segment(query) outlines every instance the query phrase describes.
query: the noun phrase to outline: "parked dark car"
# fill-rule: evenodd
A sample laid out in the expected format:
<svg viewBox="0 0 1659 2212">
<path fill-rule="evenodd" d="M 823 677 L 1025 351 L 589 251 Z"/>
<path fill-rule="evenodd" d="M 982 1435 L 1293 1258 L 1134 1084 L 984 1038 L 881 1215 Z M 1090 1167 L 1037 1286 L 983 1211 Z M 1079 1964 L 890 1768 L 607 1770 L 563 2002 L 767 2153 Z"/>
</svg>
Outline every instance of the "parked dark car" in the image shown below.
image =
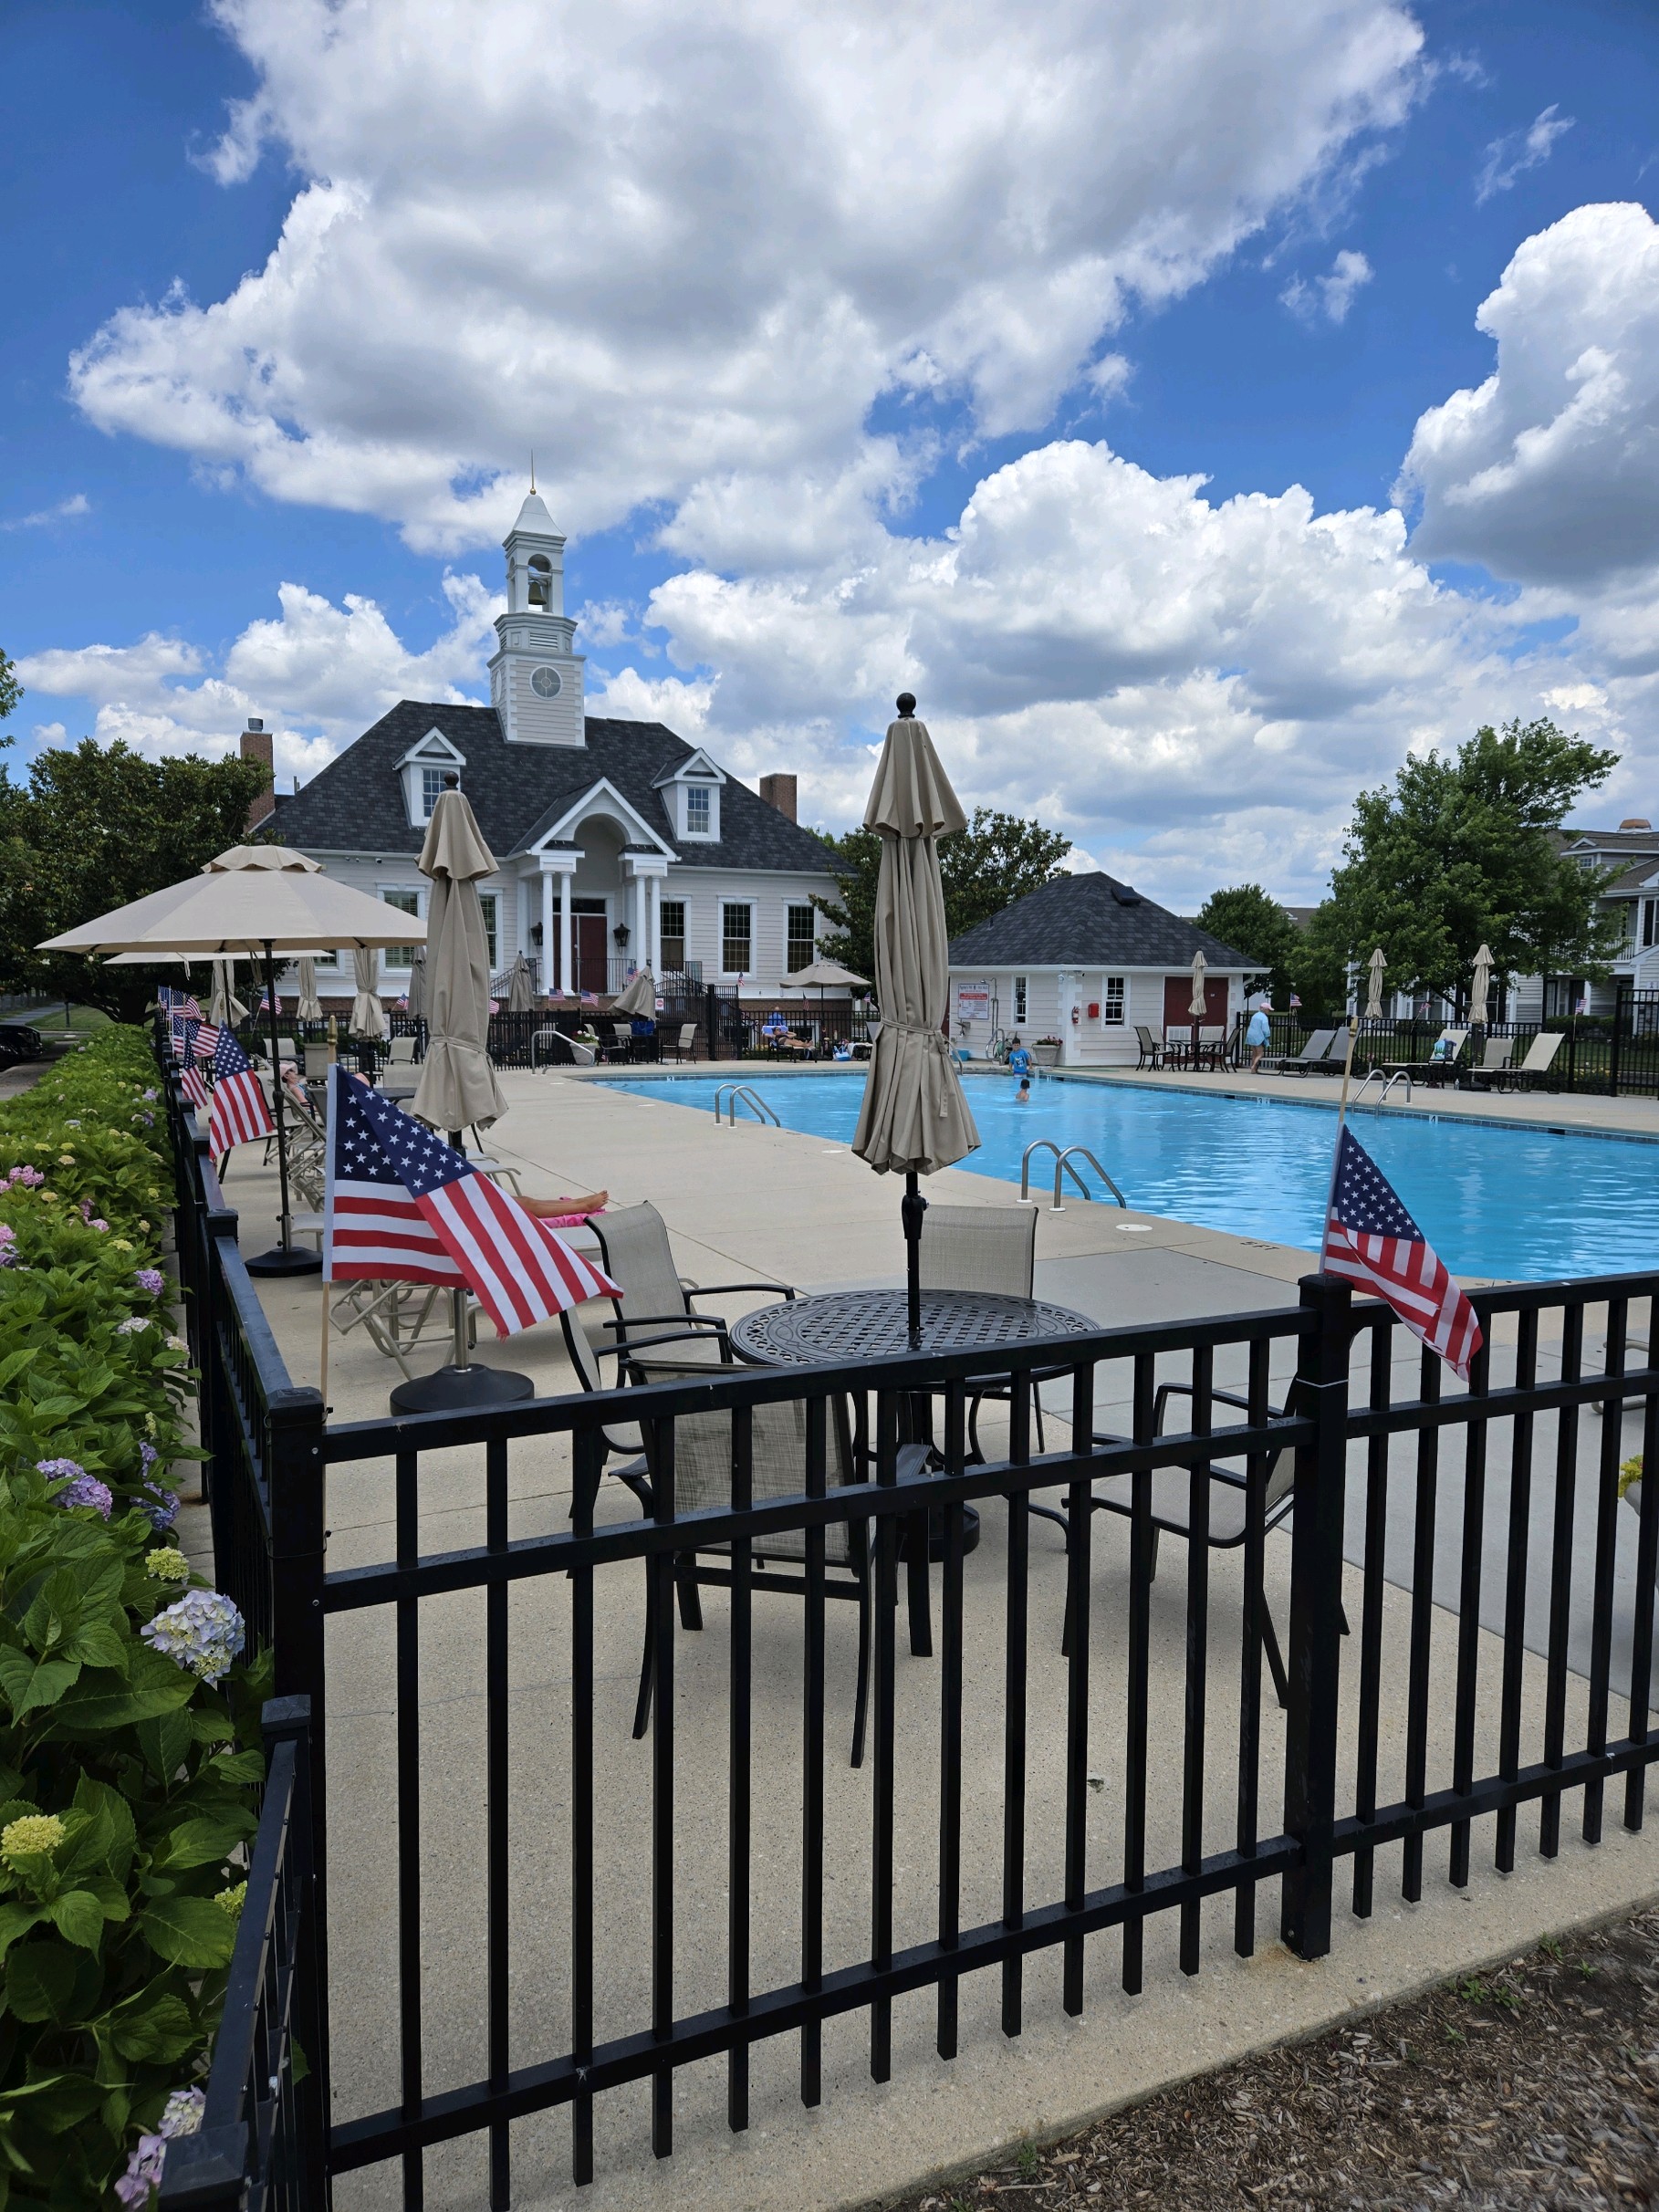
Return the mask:
<svg viewBox="0 0 1659 2212">
<path fill-rule="evenodd" d="M 39 1032 L 26 1024 L 0 1024 L 0 1067 L 7 1067 L 46 1058 L 46 1049 Z"/>
</svg>

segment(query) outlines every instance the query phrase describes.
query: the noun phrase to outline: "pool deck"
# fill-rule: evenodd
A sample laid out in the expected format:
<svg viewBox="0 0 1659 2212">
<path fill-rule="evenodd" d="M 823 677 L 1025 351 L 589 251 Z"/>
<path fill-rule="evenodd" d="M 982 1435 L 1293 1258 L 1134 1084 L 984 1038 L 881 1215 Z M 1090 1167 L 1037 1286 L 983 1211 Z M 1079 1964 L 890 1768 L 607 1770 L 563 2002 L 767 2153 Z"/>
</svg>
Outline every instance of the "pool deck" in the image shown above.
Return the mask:
<svg viewBox="0 0 1659 2212">
<path fill-rule="evenodd" d="M 825 2212 L 886 2201 L 1242 2055 L 1515 1956 L 1542 1937 L 1659 1898 L 1659 1821 L 1626 1832 L 1611 1792 L 1605 1842 L 1584 1847 L 1570 1798 L 1560 1857 L 1538 1858 L 1528 1815 L 1515 1874 L 1491 1873 L 1491 1821 L 1476 1823 L 1475 1876 L 1462 1892 L 1445 1882 L 1445 1842 L 1432 1841 L 1423 1902 L 1399 1902 L 1397 1849 L 1379 1854 L 1375 1916 L 1351 1918 L 1342 1889 L 1331 1956 L 1301 1964 L 1272 1940 L 1277 1885 L 1261 1894 L 1257 1955 L 1235 1957 L 1227 1909 L 1205 1910 L 1203 1976 L 1177 1972 L 1169 1926 L 1152 1924 L 1145 1994 L 1122 1994 L 1113 1939 L 1092 1940 L 1084 2017 L 1062 2015 L 1052 1956 L 1032 1965 L 1025 2035 L 999 2033 L 992 1976 L 965 1987 L 962 2055 L 938 2061 L 924 1997 L 898 2006 L 892 2081 L 871 2085 L 857 2018 L 826 2032 L 824 2104 L 809 2113 L 794 2094 L 790 2038 L 757 2047 L 751 2129 L 727 2134 L 719 2067 L 693 2067 L 676 2080 L 676 2155 L 650 2157 L 642 2089 L 601 2099 L 599 2179 L 580 2193 L 569 2186 L 568 2122 L 555 2113 L 514 2126 L 514 2204 L 527 2212 L 586 2204 L 595 2212 Z M 820 1290 L 901 1279 L 898 1179 L 872 1175 L 842 1143 L 752 1123 L 716 1129 L 713 1118 L 580 1079 L 509 1072 L 491 1148 L 535 1195 L 607 1186 L 619 1205 L 648 1198 L 664 1214 L 683 1271 L 706 1280 L 766 1278 Z M 337 2092 L 342 2114 L 396 2100 L 387 1817 L 395 1791 L 391 1620 L 356 1613 L 329 1629 Z M 432 1764 L 427 1851 L 428 2092 L 477 2075 L 480 1996 L 477 1843 L 482 1708 L 477 1607 L 463 1599 L 423 1609 L 422 1738 Z M 515 1913 L 514 2063 L 530 2063 L 560 2049 L 568 2009 L 560 1913 L 569 1844 L 562 1707 L 569 1599 L 562 1587 L 525 1584 L 514 1602 L 514 1821 L 522 1899 Z M 1037 1290 L 1113 1326 L 1289 1304 L 1309 1254 L 1091 1203 L 1039 1212 Z M 639 1597 L 631 1578 L 600 1593 L 600 1737 L 604 1748 L 600 1918 L 601 2028 L 642 2018 L 649 1756 L 627 1736 L 639 1652 Z M 756 1985 L 791 1975 L 798 1862 L 796 1720 L 799 1622 L 791 1606 L 756 1607 Z M 717 1592 L 704 1636 L 683 1637 L 679 1872 L 686 1944 L 680 1998 L 717 2002 L 720 1938 L 699 1950 L 695 1928 L 724 1929 L 724 1648 Z M 973 1826 L 970 1887 L 993 1918 L 1000 1801 L 1000 1517 L 991 1513 L 968 1581 L 967 1691 L 976 1726 L 964 1790 Z M 1101 1806 L 1090 1879 L 1111 1879 L 1123 1778 L 1122 1715 L 1123 1546 L 1116 1524 L 1096 1539 L 1100 1711 L 1090 1730 Z M 936 1755 L 936 1666 L 905 1658 L 900 1685 L 904 1792 L 897 1884 L 900 1928 L 927 1933 L 933 1841 L 925 1778 Z M 845 1768 L 843 1700 L 831 1714 L 829 1854 L 833 1946 L 848 1957 L 866 1940 L 869 1781 Z M 1051 1783 L 1065 1697 L 1057 1649 L 1064 1582 L 1059 1544 L 1032 1543 L 1032 1769 Z M 1236 1701 L 1236 1554 L 1212 1566 L 1212 1850 L 1227 1840 Z M 391 1556 L 391 1466 L 372 1462 L 339 1473 L 330 1487 L 331 1568 Z M 429 1455 L 419 1522 L 423 1553 L 482 1540 L 478 1454 Z M 1185 1576 L 1176 1564 L 1154 1584 L 1154 1741 L 1180 1740 Z M 514 1449 L 511 1535 L 562 1528 L 569 1501 L 568 1453 Z M 258 1286 L 295 1381 L 316 1382 L 322 1293 L 316 1278 Z M 396 1373 L 359 1335 L 335 1341 L 329 1391 L 336 1420 L 382 1414 Z M 226 1183 L 248 1251 L 268 1241 L 276 1177 L 245 1147 Z M 431 2155 L 426 2203 L 461 2207 L 484 2202 L 482 2150 L 475 2139 Z M 573 1387 L 556 1330 L 542 1329 L 481 1355 L 528 1372 L 544 1393 Z M 1179 1836 L 1179 1760 L 1154 1762 L 1152 1831 L 1166 1854 Z M 1007 1204 L 1013 1186 L 956 1168 L 930 1179 L 929 1195 L 957 1204 Z M 1513 1120 L 1599 1113 L 1615 1102 L 1477 1099 Z M 396 2175 L 386 2169 L 341 2180 L 341 2212 L 397 2201 Z M 1403 1753 L 1402 1682 L 1392 1671 L 1382 1734 L 1391 1774 Z M 1289 1544 L 1268 1538 L 1268 1602 L 1283 1622 Z M 1048 1894 L 1054 1837 L 1033 1825 L 1032 1894 Z M 1396 1587 L 1384 1593 L 1389 1649 L 1402 1652 L 1410 1600 Z M 1449 1699 L 1432 1713 L 1431 1773 L 1449 1758 Z M 1455 1471 L 1442 1471 L 1444 1540 L 1456 1570 Z M 1264 1775 L 1271 1779 L 1283 1731 L 1269 1697 L 1264 1717 Z M 1619 1101 L 1634 1133 L 1659 1133 L 1659 1110 Z M 1286 1081 L 1271 1094 L 1331 1102 L 1332 1087 Z M 1448 1664 L 1455 1622 L 1435 1612 L 1436 1668 Z M 1541 1663 L 1525 1660 L 1529 1712 L 1541 1695 Z M 1501 1650 L 1480 1638 L 1481 1678 L 1492 1682 Z M 1156 1087 L 1217 1088 L 1217 1079 L 1154 1078 Z M 1359 1577 L 1349 1568 L 1344 1602 L 1357 1621 Z M 1586 1685 L 1570 1679 L 1570 1728 Z M 788 1075 L 748 1061 L 734 1076 Z M 763 1299 L 717 1300 L 729 1317 Z"/>
</svg>

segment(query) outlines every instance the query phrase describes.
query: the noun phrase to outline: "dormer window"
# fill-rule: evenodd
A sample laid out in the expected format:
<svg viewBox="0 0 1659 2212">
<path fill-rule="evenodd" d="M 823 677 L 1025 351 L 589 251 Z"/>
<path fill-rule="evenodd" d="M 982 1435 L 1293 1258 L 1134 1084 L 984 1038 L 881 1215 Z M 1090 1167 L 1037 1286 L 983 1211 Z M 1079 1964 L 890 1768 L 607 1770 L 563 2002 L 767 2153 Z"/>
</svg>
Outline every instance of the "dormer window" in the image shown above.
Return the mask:
<svg viewBox="0 0 1659 2212">
<path fill-rule="evenodd" d="M 711 791 L 709 787 L 702 785 L 690 785 L 685 788 L 685 834 L 692 837 L 707 838 L 711 833 Z"/>
<path fill-rule="evenodd" d="M 427 767 L 421 768 L 422 787 L 423 819 L 430 820 L 438 800 L 453 777 L 458 786 L 458 777 L 453 768 Z"/>
<path fill-rule="evenodd" d="M 435 726 L 406 752 L 397 764 L 407 818 L 412 827 L 422 828 L 431 819 L 439 797 L 452 781 L 458 788 L 466 763 L 460 750 Z"/>
</svg>

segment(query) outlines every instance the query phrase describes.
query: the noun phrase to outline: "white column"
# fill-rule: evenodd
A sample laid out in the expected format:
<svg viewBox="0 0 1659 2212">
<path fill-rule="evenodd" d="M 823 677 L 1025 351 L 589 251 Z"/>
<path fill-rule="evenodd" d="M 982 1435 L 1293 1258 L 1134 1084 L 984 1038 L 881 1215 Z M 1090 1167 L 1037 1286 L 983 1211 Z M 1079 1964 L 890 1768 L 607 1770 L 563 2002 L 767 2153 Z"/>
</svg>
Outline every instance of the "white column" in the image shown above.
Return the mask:
<svg viewBox="0 0 1659 2212">
<path fill-rule="evenodd" d="M 646 920 L 646 880 L 636 871 L 632 882 L 631 933 L 631 957 L 637 966 L 644 963 L 648 951 Z"/>
<path fill-rule="evenodd" d="M 663 880 L 654 875 L 647 879 L 648 922 L 648 935 L 651 972 L 660 986 L 661 973 L 660 896 Z"/>
<path fill-rule="evenodd" d="M 541 941 L 539 968 L 541 986 L 544 993 L 552 990 L 554 982 L 555 934 L 554 927 L 553 879 L 552 871 L 543 870 L 540 879 L 541 913 Z"/>
<path fill-rule="evenodd" d="M 559 981 L 562 988 L 568 992 L 573 990 L 570 899 L 571 873 L 562 871 L 558 874 L 558 921 Z"/>
</svg>

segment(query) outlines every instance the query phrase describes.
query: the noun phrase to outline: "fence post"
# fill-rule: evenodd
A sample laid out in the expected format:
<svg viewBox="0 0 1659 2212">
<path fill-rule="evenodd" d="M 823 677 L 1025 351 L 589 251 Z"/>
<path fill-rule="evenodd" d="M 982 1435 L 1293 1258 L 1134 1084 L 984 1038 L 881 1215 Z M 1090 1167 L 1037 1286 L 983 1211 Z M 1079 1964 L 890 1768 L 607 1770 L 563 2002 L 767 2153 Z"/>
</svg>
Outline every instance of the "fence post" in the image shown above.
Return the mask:
<svg viewBox="0 0 1659 2212">
<path fill-rule="evenodd" d="M 1615 1001 L 1609 1046 L 1609 1095 L 1616 1099 L 1619 1094 L 1621 1044 L 1626 1005 L 1626 992 L 1631 986 L 1627 978 L 1615 978 Z"/>
<path fill-rule="evenodd" d="M 1285 1758 L 1285 1830 L 1302 1845 L 1301 1860 L 1283 1879 L 1280 1933 L 1289 1948 L 1305 1960 L 1324 1956 L 1330 1950 L 1332 1885 L 1332 1846 L 1338 1758 L 1338 1716 L 1351 1290 L 1348 1281 L 1316 1273 L 1299 1279 L 1299 1305 L 1314 1316 L 1314 1327 L 1301 1342 L 1293 1403 L 1295 1414 L 1314 1421 L 1316 1435 L 1296 1453 L 1288 1669 L 1289 1693 Z"/>
<path fill-rule="evenodd" d="M 327 2162 L 329 2120 L 331 2108 L 328 2059 L 328 2020 L 321 1942 L 322 1891 L 314 1853 L 313 1787 L 317 1765 L 310 1698 L 290 1695 L 267 1701 L 262 1709 L 262 1729 L 267 1763 L 278 1744 L 291 1740 L 296 1749 L 295 1792 L 288 1842 L 294 1878 L 288 1888 L 297 1925 L 289 2028 L 291 2047 L 302 2055 L 307 2073 L 292 2089 L 296 2126 L 294 2201 L 305 2212 L 323 2212 L 331 2198 Z"/>
</svg>

